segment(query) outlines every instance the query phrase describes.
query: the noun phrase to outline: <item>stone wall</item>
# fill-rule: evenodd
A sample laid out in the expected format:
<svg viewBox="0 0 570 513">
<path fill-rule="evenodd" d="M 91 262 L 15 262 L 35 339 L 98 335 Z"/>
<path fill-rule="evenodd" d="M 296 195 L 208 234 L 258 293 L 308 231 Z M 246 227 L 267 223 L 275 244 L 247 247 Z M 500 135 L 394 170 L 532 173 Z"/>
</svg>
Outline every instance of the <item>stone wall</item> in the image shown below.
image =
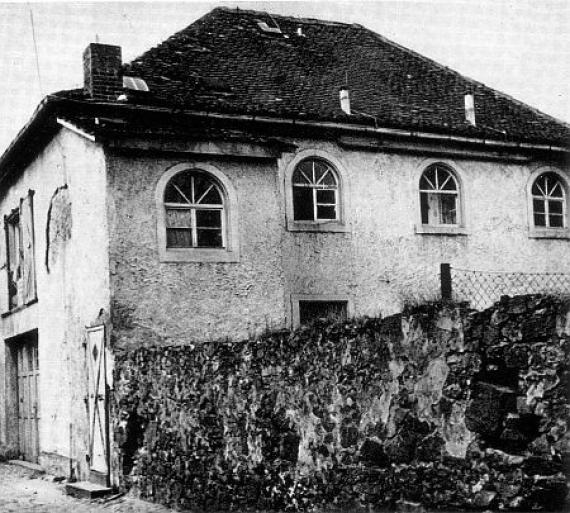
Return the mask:
<svg viewBox="0 0 570 513">
<path fill-rule="evenodd" d="M 570 357 L 570 320 L 567 303 L 550 297 L 526 296 L 504 300 L 482 313 L 448 305 L 425 305 L 385 319 L 367 318 L 341 324 L 318 324 L 295 331 L 275 331 L 253 340 L 192 345 L 148 347 L 116 355 L 113 419 L 116 471 L 123 488 L 135 487 L 143 498 L 182 508 L 230 509 L 257 508 L 296 510 L 324 505 L 390 507 L 401 501 L 421 502 L 425 507 L 456 508 L 551 509 L 563 505 L 567 489 L 565 471 L 570 453 L 568 380 Z"/>
</svg>

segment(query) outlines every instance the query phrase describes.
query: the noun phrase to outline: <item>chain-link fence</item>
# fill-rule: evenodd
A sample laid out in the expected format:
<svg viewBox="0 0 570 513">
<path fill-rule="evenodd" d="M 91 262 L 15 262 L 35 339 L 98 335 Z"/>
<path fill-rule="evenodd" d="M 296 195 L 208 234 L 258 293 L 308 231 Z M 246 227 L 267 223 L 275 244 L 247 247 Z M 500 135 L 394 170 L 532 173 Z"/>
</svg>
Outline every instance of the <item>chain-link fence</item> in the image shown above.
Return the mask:
<svg viewBox="0 0 570 513">
<path fill-rule="evenodd" d="M 501 271 L 485 271 L 471 270 L 452 267 L 448 264 L 441 264 L 441 286 L 442 298 L 458 301 L 467 301 L 471 307 L 479 310 L 487 308 L 505 295 L 511 296 L 529 294 L 541 294 L 570 295 L 570 274 L 562 273 L 536 273 Z"/>
</svg>

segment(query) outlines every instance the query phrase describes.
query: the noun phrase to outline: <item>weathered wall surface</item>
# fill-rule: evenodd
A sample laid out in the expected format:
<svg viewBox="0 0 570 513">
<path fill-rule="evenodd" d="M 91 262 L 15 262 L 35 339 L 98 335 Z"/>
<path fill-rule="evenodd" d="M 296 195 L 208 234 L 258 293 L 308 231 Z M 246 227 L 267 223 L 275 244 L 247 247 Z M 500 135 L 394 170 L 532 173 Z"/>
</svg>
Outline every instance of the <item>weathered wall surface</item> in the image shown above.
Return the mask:
<svg viewBox="0 0 570 513">
<path fill-rule="evenodd" d="M 570 454 L 569 412 L 570 314 L 567 303 L 552 298 L 526 296 L 503 301 L 482 314 L 449 306 L 428 305 L 388 318 L 304 328 L 296 332 L 281 331 L 243 342 L 215 342 L 193 346 L 155 346 L 117 353 L 113 402 L 116 469 L 122 486 L 133 486 L 147 499 L 177 506 L 234 509 L 249 507 L 294 510 L 327 504 L 382 507 L 404 500 L 441 508 L 549 509 L 561 506 L 567 493 L 566 476 Z"/>
<path fill-rule="evenodd" d="M 568 241 L 529 238 L 526 188 L 530 175 L 541 163 L 511 163 L 440 159 L 455 168 L 462 185 L 466 235 L 415 234 L 414 225 L 419 223 L 419 198 L 417 187 L 421 171 L 432 161 L 419 156 L 346 150 L 333 143 L 297 140 L 298 149 L 275 160 L 212 158 L 147 157 L 133 154 L 108 154 L 109 180 L 112 284 L 115 301 L 113 312 L 117 339 L 136 346 L 165 339 L 176 344 L 224 337 L 241 338 L 269 327 L 291 326 L 293 295 L 330 295 L 348 299 L 353 315 L 389 315 L 400 310 L 404 302 L 439 297 L 439 264 L 445 262 L 467 269 L 570 272 L 570 261 L 565 257 Z M 241 257 L 238 263 L 159 263 L 157 250 L 155 188 L 160 176 L 173 165 L 185 162 L 198 168 L 201 162 L 213 165 L 225 174 L 237 192 Z M 297 154 L 308 149 L 319 150 L 339 161 L 346 188 L 347 231 L 343 233 L 287 232 L 285 173 L 288 165 Z"/>
<path fill-rule="evenodd" d="M 163 340 L 180 343 L 239 335 L 243 337 L 260 329 L 282 324 L 285 316 L 283 266 L 281 261 L 282 223 L 275 163 L 262 163 L 250 160 L 198 159 L 185 160 L 190 168 L 199 167 L 201 163 L 213 165 L 225 174 L 238 192 L 241 258 L 239 263 L 181 263 L 159 262 L 157 242 L 155 190 L 158 180 L 167 169 L 182 160 L 139 158 L 129 155 L 108 157 L 109 179 L 109 203 L 111 278 L 113 293 L 113 315 L 114 335 L 124 343 L 137 347 Z"/>
<path fill-rule="evenodd" d="M 66 475 L 73 471 L 77 477 L 85 477 L 88 448 L 88 422 L 84 399 L 87 392 L 84 342 L 85 328 L 96 319 L 101 308 L 109 311 L 109 275 L 105 196 L 106 177 L 102 150 L 94 144 L 63 128 L 57 135 L 9 188 L 5 186 L 0 206 L 2 216 L 19 205 L 19 199 L 27 194 L 28 189 L 34 190 L 35 264 L 38 302 L 6 316 L 1 319 L 3 341 L 0 345 L 0 351 L 7 349 L 4 341 L 31 330 L 38 332 L 40 422 L 39 427 L 40 463 L 55 472 Z M 17 441 L 17 433 L 4 432 L 1 439 L 4 443 Z M 0 397 L 0 419 L 5 420 L 6 395 Z M 2 369 L 7 364 L 0 353 Z"/>
</svg>

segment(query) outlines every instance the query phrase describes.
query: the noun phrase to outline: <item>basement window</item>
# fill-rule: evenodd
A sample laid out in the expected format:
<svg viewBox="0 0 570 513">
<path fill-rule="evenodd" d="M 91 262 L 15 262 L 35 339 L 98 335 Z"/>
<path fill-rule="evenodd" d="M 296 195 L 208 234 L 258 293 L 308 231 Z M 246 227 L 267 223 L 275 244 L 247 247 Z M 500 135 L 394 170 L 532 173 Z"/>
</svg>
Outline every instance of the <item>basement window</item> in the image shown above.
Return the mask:
<svg viewBox="0 0 570 513">
<path fill-rule="evenodd" d="M 350 314 L 350 308 L 349 301 L 345 296 L 327 295 L 292 295 L 293 321 L 293 326 L 306 325 L 319 321 L 324 322 L 337 322 L 346 320 Z"/>
</svg>

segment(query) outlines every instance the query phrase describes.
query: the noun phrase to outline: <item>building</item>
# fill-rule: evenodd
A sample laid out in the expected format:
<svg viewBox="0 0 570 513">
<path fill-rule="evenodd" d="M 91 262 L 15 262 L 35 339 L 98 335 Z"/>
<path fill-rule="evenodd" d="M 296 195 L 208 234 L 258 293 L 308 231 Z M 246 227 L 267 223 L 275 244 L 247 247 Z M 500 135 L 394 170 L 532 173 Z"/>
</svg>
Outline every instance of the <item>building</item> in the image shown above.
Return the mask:
<svg viewBox="0 0 570 513">
<path fill-rule="evenodd" d="M 266 13 L 218 8 L 129 64 L 122 65 L 120 47 L 91 43 L 84 54 L 85 88 L 49 94 L 0 160 L 0 210 L 5 219 L 6 243 L 2 245 L 2 339 L 0 357 L 6 378 L 0 383 L 0 442 L 57 473 L 107 482 L 111 463 L 106 399 L 111 385 L 113 352 L 143 345 L 196 343 L 212 339 L 245 337 L 268 328 L 296 325 L 315 316 L 389 315 L 406 301 L 438 297 L 440 262 L 471 268 L 570 272 L 568 257 L 570 177 L 568 163 L 570 127 L 561 122 L 356 25 L 274 16 Z"/>
</svg>

